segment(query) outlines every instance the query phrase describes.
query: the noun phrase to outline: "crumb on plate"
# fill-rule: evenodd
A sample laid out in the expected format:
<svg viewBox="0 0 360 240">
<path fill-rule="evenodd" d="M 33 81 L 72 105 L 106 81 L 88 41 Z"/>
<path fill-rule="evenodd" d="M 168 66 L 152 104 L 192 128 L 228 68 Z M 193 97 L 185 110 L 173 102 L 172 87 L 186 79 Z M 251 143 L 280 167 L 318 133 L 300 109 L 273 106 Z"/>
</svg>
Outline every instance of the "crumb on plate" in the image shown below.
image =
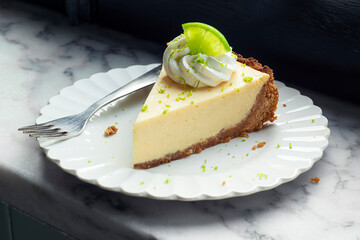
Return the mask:
<svg viewBox="0 0 360 240">
<path fill-rule="evenodd" d="M 114 126 L 109 126 L 104 132 L 105 136 L 109 136 L 114 135 L 117 131 L 119 129 Z"/>
<path fill-rule="evenodd" d="M 256 150 L 258 148 L 264 147 L 263 146 L 267 143 L 265 142 L 259 142 L 258 144 L 253 146 L 252 149 L 252 150 Z"/>
</svg>

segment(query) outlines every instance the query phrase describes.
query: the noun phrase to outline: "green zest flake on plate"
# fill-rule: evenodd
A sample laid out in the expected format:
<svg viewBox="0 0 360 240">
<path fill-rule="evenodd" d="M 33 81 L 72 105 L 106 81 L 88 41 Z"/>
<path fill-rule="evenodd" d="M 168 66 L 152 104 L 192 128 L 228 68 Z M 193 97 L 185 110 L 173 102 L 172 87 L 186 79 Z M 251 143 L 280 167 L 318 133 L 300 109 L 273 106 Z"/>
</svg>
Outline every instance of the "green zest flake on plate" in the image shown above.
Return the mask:
<svg viewBox="0 0 360 240">
<path fill-rule="evenodd" d="M 169 95 L 168 93 L 167 98 L 170 98 L 170 94 Z"/>
<path fill-rule="evenodd" d="M 141 112 L 147 112 L 148 110 L 148 106 L 146 105 L 144 105 L 141 110 Z"/>
<path fill-rule="evenodd" d="M 140 185 L 143 185 L 144 183 L 144 181 L 142 181 L 141 180 Z"/>
<path fill-rule="evenodd" d="M 169 111 L 169 109 L 165 109 L 162 114 L 166 115 L 165 114 Z"/>
<path fill-rule="evenodd" d="M 240 92 L 240 88 L 237 88 L 236 91 L 239 92 Z"/>
<path fill-rule="evenodd" d="M 257 174 L 257 176 L 261 181 L 264 177 L 264 179 L 268 179 L 266 178 L 268 177 L 267 174 Z"/>
<path fill-rule="evenodd" d="M 280 148 L 280 145 L 278 143 L 276 148 Z"/>
<path fill-rule="evenodd" d="M 114 116 L 117 117 L 117 115 Z"/>
<path fill-rule="evenodd" d="M 158 93 L 160 94 L 164 94 L 165 93 L 165 89 L 158 89 Z"/>
<path fill-rule="evenodd" d="M 292 143 L 289 143 L 289 149 L 292 149 Z"/>
<path fill-rule="evenodd" d="M 254 79 L 251 77 L 244 77 L 243 81 L 248 82 L 250 82 Z"/>
<path fill-rule="evenodd" d="M 163 102 L 160 100 L 157 102 L 160 104 Z"/>
<path fill-rule="evenodd" d="M 231 82 L 230 81 L 229 86 L 232 86 L 234 84 Z"/>
<path fill-rule="evenodd" d="M 88 162 L 89 163 L 91 163 L 90 159 Z"/>
<path fill-rule="evenodd" d="M 244 63 L 240 65 L 243 67 L 245 67 L 247 65 Z"/>
<path fill-rule="evenodd" d="M 207 167 L 203 164 L 201 167 L 203 172 L 205 172 L 206 168 Z"/>
<path fill-rule="evenodd" d="M 122 108 L 122 112 L 123 111 L 126 109 Z"/>
<path fill-rule="evenodd" d="M 218 168 L 218 166 L 216 166 L 215 165 L 214 170 L 217 170 Z"/>
<path fill-rule="evenodd" d="M 191 104 L 194 104 L 194 101 L 191 101 Z"/>
<path fill-rule="evenodd" d="M 240 141 L 244 142 L 247 140 L 243 139 Z"/>
<path fill-rule="evenodd" d="M 236 59 L 238 58 L 237 55 L 233 54 L 235 53 L 230 53 L 232 54 L 230 55 Z"/>
<path fill-rule="evenodd" d="M 172 180 L 168 178 L 163 182 L 166 184 L 170 183 L 171 181 Z"/>
<path fill-rule="evenodd" d="M 165 103 L 165 107 L 171 108 L 170 107 L 170 105 L 166 104 Z"/>
<path fill-rule="evenodd" d="M 249 152 L 248 154 L 247 152 L 246 157 L 249 156 Z"/>
<path fill-rule="evenodd" d="M 312 119 L 312 123 L 315 123 L 315 121 L 316 120 Z"/>
<path fill-rule="evenodd" d="M 115 121 L 115 125 L 118 125 L 120 123 L 116 122 Z"/>
</svg>

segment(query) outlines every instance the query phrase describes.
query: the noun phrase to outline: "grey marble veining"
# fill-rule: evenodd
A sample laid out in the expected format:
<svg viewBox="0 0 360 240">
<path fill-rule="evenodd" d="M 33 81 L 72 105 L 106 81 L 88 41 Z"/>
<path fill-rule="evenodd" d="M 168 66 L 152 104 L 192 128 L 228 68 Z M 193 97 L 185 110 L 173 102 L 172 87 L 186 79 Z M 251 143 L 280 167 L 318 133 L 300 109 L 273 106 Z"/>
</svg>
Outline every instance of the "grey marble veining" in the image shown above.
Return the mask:
<svg viewBox="0 0 360 240">
<path fill-rule="evenodd" d="M 95 186 L 82 182 L 73 176 L 66 173 L 54 164 L 47 160 L 35 141 L 17 131 L 18 127 L 33 123 L 40 109 L 51 96 L 55 95 L 63 88 L 82 78 L 117 67 L 125 67 L 136 64 L 145 64 L 160 62 L 162 53 L 164 47 L 92 25 L 69 26 L 66 17 L 49 11 L 25 5 L 0 2 L 0 80 L 2 85 L 0 89 L 0 150 L 0 198 L 39 219 L 79 239 L 260 239 L 264 240 L 299 239 L 360 239 L 360 108 L 301 88 L 302 93 L 311 97 L 323 110 L 324 115 L 329 119 L 329 127 L 332 132 L 329 146 L 324 153 L 323 158 L 316 163 L 312 169 L 301 175 L 295 180 L 269 191 L 259 193 L 249 196 L 216 201 L 183 202 L 175 201 L 162 201 L 126 196 L 122 194 L 105 191 Z M 319 177 L 320 181 L 317 185 L 310 182 L 311 177 Z"/>
</svg>

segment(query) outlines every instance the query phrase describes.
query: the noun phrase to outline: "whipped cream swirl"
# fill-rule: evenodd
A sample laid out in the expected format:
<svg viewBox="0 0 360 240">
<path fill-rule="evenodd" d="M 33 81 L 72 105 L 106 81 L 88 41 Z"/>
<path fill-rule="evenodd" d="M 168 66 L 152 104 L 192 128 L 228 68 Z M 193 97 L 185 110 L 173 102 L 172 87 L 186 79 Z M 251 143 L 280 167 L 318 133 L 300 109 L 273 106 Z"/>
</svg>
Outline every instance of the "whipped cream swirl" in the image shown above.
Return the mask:
<svg viewBox="0 0 360 240">
<path fill-rule="evenodd" d="M 190 50 L 187 46 L 185 37 L 182 34 L 170 42 L 163 55 L 163 64 L 166 72 L 171 79 L 178 83 L 190 85 L 194 87 L 205 87 L 209 86 L 214 87 L 225 81 L 229 81 L 233 72 L 236 70 L 236 56 L 229 52 L 215 56 L 208 56 L 204 54 L 190 55 Z"/>
</svg>

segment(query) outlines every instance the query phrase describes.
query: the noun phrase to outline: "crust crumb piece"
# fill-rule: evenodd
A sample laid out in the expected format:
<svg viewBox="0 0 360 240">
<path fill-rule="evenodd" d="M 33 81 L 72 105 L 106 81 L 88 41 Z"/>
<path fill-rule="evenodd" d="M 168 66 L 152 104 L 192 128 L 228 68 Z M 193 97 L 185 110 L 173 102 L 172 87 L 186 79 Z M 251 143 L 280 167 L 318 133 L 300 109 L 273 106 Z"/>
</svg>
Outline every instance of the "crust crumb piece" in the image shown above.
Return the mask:
<svg viewBox="0 0 360 240">
<path fill-rule="evenodd" d="M 114 126 L 109 126 L 104 132 L 105 136 L 109 136 L 114 135 L 117 131 L 119 129 Z"/>
<path fill-rule="evenodd" d="M 286 107 L 288 105 L 284 104 L 283 103 L 283 107 Z"/>
<path fill-rule="evenodd" d="M 226 137 L 225 140 L 224 138 L 222 142 L 225 142 L 223 143 L 228 142 L 231 140 L 231 137 Z"/>
<path fill-rule="evenodd" d="M 184 153 L 187 155 L 189 155 L 193 153 L 192 149 L 189 150 Z"/>
<path fill-rule="evenodd" d="M 244 133 L 241 133 L 241 137 L 242 136 L 246 138 L 249 138 L 249 136 L 246 132 L 242 132 Z"/>
<path fill-rule="evenodd" d="M 263 146 L 267 143 L 265 142 L 259 142 L 258 144 L 253 146 L 252 149 L 252 150 L 256 150 L 258 148 L 264 147 Z"/>
<path fill-rule="evenodd" d="M 196 149 L 195 153 L 199 153 L 203 151 L 202 150 L 200 147 Z"/>
<path fill-rule="evenodd" d="M 314 183 L 318 184 L 317 183 L 321 180 L 317 177 L 313 178 L 311 178 L 311 182 Z"/>
</svg>

